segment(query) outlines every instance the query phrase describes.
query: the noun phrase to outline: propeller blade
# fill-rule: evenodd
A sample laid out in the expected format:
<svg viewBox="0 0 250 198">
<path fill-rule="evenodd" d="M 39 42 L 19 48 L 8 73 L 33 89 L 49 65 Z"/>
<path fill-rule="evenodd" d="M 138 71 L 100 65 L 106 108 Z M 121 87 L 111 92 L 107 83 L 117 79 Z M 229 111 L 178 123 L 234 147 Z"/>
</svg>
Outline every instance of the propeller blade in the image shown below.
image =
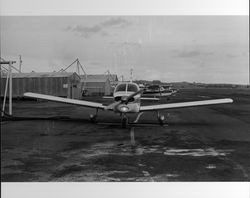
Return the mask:
<svg viewBox="0 0 250 198">
<path fill-rule="evenodd" d="M 139 90 L 139 91 L 133 93 L 124 99 L 126 100 L 123 101 L 126 105 L 130 99 L 139 94 L 143 92 L 143 90 Z"/>
<path fill-rule="evenodd" d="M 127 104 L 130 99 L 139 94 L 143 92 L 143 90 L 138 90 L 140 91 L 135 92 L 128 96 L 120 98 L 122 99 L 118 101 L 117 101 L 113 103 L 112 103 L 105 108 L 107 110 L 113 110 L 117 105 L 122 104 L 122 103 Z"/>
<path fill-rule="evenodd" d="M 113 109 L 118 105 L 122 103 L 122 101 L 117 101 L 113 103 L 112 103 L 105 108 L 107 110 L 112 110 Z"/>
</svg>

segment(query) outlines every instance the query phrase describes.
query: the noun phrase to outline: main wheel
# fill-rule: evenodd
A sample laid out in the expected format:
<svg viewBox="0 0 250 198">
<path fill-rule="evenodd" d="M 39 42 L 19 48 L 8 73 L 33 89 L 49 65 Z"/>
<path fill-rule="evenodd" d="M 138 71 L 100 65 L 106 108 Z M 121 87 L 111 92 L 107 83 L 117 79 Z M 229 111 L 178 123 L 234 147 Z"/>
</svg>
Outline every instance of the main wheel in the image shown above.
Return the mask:
<svg viewBox="0 0 250 198">
<path fill-rule="evenodd" d="M 159 123 L 162 127 L 164 125 L 165 117 L 164 115 L 160 115 L 158 118 Z"/>
<path fill-rule="evenodd" d="M 90 116 L 90 120 L 93 124 L 94 123 L 97 121 L 97 116 L 92 114 Z"/>
</svg>

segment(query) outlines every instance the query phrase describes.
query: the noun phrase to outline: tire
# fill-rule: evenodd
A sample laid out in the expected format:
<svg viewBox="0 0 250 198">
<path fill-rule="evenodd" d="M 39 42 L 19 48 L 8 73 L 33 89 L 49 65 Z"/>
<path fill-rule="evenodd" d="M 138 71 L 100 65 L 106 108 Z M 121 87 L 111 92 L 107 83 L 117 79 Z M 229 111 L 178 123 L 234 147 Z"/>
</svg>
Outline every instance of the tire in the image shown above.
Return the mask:
<svg viewBox="0 0 250 198">
<path fill-rule="evenodd" d="M 126 128 L 128 124 L 128 118 L 127 117 L 123 117 L 122 120 L 122 128 Z"/>
<path fill-rule="evenodd" d="M 90 117 L 90 121 L 93 123 L 96 123 L 97 119 L 97 116 L 95 115 L 92 117 Z"/>
</svg>

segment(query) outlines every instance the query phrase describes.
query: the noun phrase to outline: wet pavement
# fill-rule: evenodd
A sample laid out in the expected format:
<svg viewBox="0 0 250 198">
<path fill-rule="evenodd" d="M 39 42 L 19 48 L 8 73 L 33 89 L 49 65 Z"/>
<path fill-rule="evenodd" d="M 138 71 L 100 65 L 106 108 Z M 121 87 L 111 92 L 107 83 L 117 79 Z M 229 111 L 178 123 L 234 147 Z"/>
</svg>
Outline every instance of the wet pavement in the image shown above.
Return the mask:
<svg viewBox="0 0 250 198">
<path fill-rule="evenodd" d="M 159 126 L 154 112 L 146 113 L 141 116 L 138 125 L 131 125 L 124 129 L 120 127 L 119 117 L 111 112 L 100 112 L 98 123 L 94 124 L 88 121 L 88 115 L 93 111 L 86 108 L 49 102 L 17 101 L 14 105 L 15 115 L 29 117 L 44 116 L 68 116 L 69 118 L 54 120 L 32 120 L 4 121 L 1 126 L 2 144 L 2 158 L 1 165 L 2 181 L 8 182 L 27 181 L 138 181 L 249 181 L 250 175 L 250 118 L 250 104 L 248 91 L 244 94 L 232 95 L 236 103 L 210 107 L 189 108 L 162 112 L 167 118 L 167 125 Z M 190 92 L 184 92 L 191 99 L 199 97 Z M 216 93 L 216 97 L 228 93 L 226 90 L 224 94 Z M 172 101 L 179 101 L 178 94 Z M 130 122 L 134 120 L 136 116 L 130 116 Z M 211 96 L 213 90 L 207 93 L 207 97 Z M 200 95 L 204 95 L 203 91 Z"/>
</svg>

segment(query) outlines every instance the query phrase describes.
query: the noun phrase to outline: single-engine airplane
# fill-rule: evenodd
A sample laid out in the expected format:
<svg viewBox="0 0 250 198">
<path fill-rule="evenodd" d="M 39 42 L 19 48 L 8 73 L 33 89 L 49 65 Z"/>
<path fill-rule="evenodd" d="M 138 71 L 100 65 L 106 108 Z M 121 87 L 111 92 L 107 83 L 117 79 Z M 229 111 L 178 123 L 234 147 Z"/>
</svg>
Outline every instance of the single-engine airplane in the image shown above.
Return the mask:
<svg viewBox="0 0 250 198">
<path fill-rule="evenodd" d="M 151 85 L 147 87 L 146 88 L 144 92 L 143 91 L 143 96 L 147 96 L 162 97 L 170 96 L 175 93 L 176 93 L 176 90 L 168 89 L 164 88 L 163 86 L 157 85 Z"/>
<path fill-rule="evenodd" d="M 127 114 L 132 113 L 139 113 L 136 120 L 138 120 L 141 114 L 140 113 L 148 111 L 153 111 L 157 112 L 157 117 L 160 125 L 163 125 L 165 118 L 163 114 L 160 114 L 160 110 L 169 109 L 189 107 L 211 105 L 229 103 L 233 103 L 233 100 L 229 98 L 219 99 L 213 99 L 200 101 L 184 102 L 173 103 L 163 104 L 158 104 L 145 106 L 141 106 L 141 100 L 160 100 L 157 98 L 145 98 L 141 97 L 143 90 L 139 88 L 138 84 L 131 82 L 123 82 L 118 84 L 115 88 L 112 99 L 114 99 L 113 103 L 108 105 L 104 105 L 100 103 L 73 99 L 58 97 L 54 96 L 35 93 L 28 92 L 23 94 L 24 96 L 34 98 L 47 100 L 51 101 L 64 103 L 82 106 L 96 109 L 96 115 L 90 115 L 91 121 L 96 121 L 97 115 L 99 109 L 104 110 L 109 110 L 120 114 L 122 127 L 125 128 L 128 123 L 128 119 Z"/>
</svg>

